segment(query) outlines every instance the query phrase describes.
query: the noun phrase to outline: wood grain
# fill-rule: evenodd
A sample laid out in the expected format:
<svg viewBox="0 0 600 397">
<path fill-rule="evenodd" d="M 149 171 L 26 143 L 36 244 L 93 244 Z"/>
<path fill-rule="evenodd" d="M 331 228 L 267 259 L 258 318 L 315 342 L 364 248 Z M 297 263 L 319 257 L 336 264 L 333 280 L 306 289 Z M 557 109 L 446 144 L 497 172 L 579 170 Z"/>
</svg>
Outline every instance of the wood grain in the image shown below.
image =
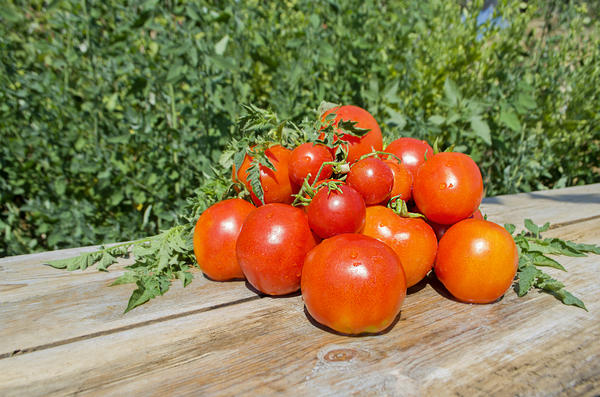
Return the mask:
<svg viewBox="0 0 600 397">
<path fill-rule="evenodd" d="M 518 299 L 511 290 L 503 300 L 492 305 L 467 305 L 448 299 L 435 279 L 407 297 L 398 323 L 386 334 L 359 338 L 340 336 L 321 329 L 307 320 L 301 297 L 259 298 L 241 283 L 215 283 L 199 278 L 185 289 L 178 286 L 164 296 L 125 315 L 120 314 L 132 288 L 106 286 L 120 272 L 100 273 L 93 271 L 67 273 L 38 265 L 46 258 L 40 254 L 34 259 L 23 257 L 0 259 L 0 312 L 3 319 L 0 329 L 2 352 L 24 349 L 25 353 L 0 359 L 0 395 L 98 394 L 149 394 L 272 395 L 284 392 L 296 395 L 490 395 L 594 395 L 600 388 L 600 319 L 598 257 L 560 259 L 570 272 L 549 271 L 562 280 L 573 293 L 583 299 L 590 312 L 563 305 L 548 295 L 533 293 Z M 539 194 L 546 197 L 509 196 L 484 203 L 484 211 L 495 221 L 521 224 L 525 216 L 539 223 L 554 221 L 556 205 L 567 206 L 569 212 L 556 219 L 565 225 L 547 232 L 552 235 L 589 243 L 600 243 L 600 184 Z M 25 287 L 5 287 L 22 283 Z"/>
</svg>

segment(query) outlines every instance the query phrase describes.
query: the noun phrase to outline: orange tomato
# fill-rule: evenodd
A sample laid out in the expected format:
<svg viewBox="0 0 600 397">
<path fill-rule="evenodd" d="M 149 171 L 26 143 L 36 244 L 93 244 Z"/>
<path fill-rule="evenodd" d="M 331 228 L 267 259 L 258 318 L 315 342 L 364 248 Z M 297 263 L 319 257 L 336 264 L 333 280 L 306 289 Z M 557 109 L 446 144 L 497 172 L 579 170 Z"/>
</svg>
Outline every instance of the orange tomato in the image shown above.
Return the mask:
<svg viewBox="0 0 600 397">
<path fill-rule="evenodd" d="M 389 196 L 391 198 L 400 195 L 402 200 L 407 201 L 411 200 L 412 196 L 413 176 L 405 165 L 397 162 L 397 160 L 385 160 L 385 163 L 389 166 L 392 171 L 394 180 L 392 190 Z"/>
<path fill-rule="evenodd" d="M 422 218 L 405 218 L 395 214 L 391 209 L 381 206 L 372 206 L 366 208 L 366 221 L 362 233 L 385 243 L 395 251 L 399 258 L 405 273 L 407 287 L 411 287 L 423 279 L 432 268 L 436 256 L 437 246 L 437 238 L 432 228 Z"/>
<path fill-rule="evenodd" d="M 518 253 L 516 245 L 511 235 L 502 227 L 490 221 L 475 219 L 467 219 L 457 223 L 448 229 L 439 242 L 438 252 L 434 268 L 436 276 L 453 296 L 460 301 L 472 303 L 488 303 L 496 301 L 506 292 L 513 282 L 518 266 Z"/>
</svg>

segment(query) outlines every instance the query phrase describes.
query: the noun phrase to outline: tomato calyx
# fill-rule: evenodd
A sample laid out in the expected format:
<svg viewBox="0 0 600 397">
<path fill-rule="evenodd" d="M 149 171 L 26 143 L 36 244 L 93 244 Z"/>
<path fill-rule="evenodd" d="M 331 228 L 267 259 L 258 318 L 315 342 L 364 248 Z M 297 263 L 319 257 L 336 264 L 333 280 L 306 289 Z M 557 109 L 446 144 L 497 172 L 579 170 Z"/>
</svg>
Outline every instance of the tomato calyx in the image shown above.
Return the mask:
<svg viewBox="0 0 600 397">
<path fill-rule="evenodd" d="M 343 191 L 340 187 L 344 182 L 343 180 L 339 179 L 321 181 L 317 181 L 312 185 L 308 183 L 310 177 L 310 173 L 305 179 L 300 190 L 297 194 L 293 195 L 295 198 L 293 202 L 292 201 L 292 206 L 307 206 L 311 203 L 313 198 L 318 191 L 326 186 L 329 192 L 336 191 L 343 195 Z"/>
<path fill-rule="evenodd" d="M 366 158 L 371 157 L 377 156 L 379 158 L 384 159 L 388 159 L 392 158 L 394 159 L 400 164 L 402 163 L 402 159 L 395 155 L 395 154 L 383 151 L 379 151 L 375 150 L 370 153 L 365 154 L 360 157 L 357 162 Z"/>
<path fill-rule="evenodd" d="M 434 155 L 439 153 L 442 152 L 453 152 L 456 145 L 457 144 L 452 144 L 444 150 L 441 150 L 439 141 L 439 137 L 436 137 L 432 146 Z M 427 160 L 427 153 L 425 153 L 425 160 Z"/>
<path fill-rule="evenodd" d="M 388 203 L 388 208 L 392 209 L 393 212 L 398 215 L 405 218 L 420 218 L 427 219 L 422 213 L 409 212 L 406 202 L 401 197 L 401 195 L 391 197 Z"/>
</svg>

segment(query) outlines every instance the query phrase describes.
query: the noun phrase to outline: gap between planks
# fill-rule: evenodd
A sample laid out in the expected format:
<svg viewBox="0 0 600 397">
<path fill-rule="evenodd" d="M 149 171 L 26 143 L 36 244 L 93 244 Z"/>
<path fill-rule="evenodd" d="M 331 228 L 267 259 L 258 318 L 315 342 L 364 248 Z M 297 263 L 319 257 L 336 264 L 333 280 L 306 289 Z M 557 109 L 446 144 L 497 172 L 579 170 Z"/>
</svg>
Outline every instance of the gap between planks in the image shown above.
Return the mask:
<svg viewBox="0 0 600 397">
<path fill-rule="evenodd" d="M 70 338 L 54 342 L 16 350 L 0 354 L 0 360 L 20 355 L 31 353 L 81 341 L 125 331 L 175 319 L 193 315 L 230 306 L 237 305 L 252 301 L 261 299 L 262 295 L 258 295 L 232 301 L 202 308 L 187 311 L 127 325 Z M 567 226 L 592 220 L 599 219 L 600 215 L 593 216 L 565 222 L 553 224 L 550 227 L 552 230 Z"/>
</svg>

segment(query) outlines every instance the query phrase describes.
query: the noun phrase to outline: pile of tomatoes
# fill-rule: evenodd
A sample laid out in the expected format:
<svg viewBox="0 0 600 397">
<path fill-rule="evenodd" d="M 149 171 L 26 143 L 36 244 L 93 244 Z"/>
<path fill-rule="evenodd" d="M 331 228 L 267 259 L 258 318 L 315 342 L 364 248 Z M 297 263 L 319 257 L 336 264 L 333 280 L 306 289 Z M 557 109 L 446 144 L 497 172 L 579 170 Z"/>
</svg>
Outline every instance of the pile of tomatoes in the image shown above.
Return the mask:
<svg viewBox="0 0 600 397">
<path fill-rule="evenodd" d="M 253 159 L 248 153 L 238 170 L 233 169 L 233 177 L 247 188 L 251 201 L 235 198 L 218 202 L 203 212 L 196 224 L 194 235 L 194 251 L 198 264 L 208 278 L 219 281 L 245 278 L 256 290 L 269 295 L 285 295 L 301 290 L 306 309 L 316 321 L 338 332 L 346 334 L 377 333 L 391 326 L 398 315 L 408 288 L 417 284 L 431 271 L 457 300 L 473 303 L 489 303 L 498 300 L 511 285 L 517 270 L 518 252 L 511 235 L 499 225 L 483 219 L 478 209 L 483 195 L 483 183 L 479 167 L 468 155 L 455 152 L 435 152 L 427 142 L 407 137 L 397 139 L 383 148 L 381 131 L 375 119 L 365 110 L 355 106 L 340 106 L 328 110 L 321 117 L 332 122 L 337 147 L 342 147 L 343 161 L 337 161 L 333 148 L 321 143 L 305 142 L 292 150 L 276 144 L 263 151 L 273 167 L 260 165 L 260 195 L 254 192 L 248 175 Z M 368 132 L 360 136 L 348 135 L 334 128 L 345 120 Z"/>
</svg>

